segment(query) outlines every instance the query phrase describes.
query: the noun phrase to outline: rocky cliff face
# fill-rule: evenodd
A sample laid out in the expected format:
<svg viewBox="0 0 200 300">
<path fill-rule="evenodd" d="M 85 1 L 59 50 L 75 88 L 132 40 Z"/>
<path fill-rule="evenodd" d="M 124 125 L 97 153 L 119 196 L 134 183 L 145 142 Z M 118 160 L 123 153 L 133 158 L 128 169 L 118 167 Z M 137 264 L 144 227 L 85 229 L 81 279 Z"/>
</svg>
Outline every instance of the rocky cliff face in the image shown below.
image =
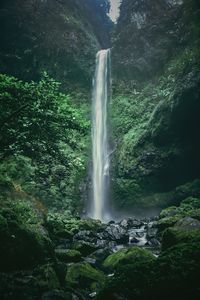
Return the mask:
<svg viewBox="0 0 200 300">
<path fill-rule="evenodd" d="M 132 1 L 124 0 L 121 7 L 121 14 L 114 38 L 113 54 L 114 84 L 113 102 L 112 109 L 115 141 L 118 146 L 113 160 L 115 165 L 114 172 L 117 176 L 114 180 L 114 201 L 120 207 L 144 207 L 154 209 L 180 200 L 175 199 L 172 195 L 179 185 L 184 190 L 184 185 L 200 177 L 200 165 L 199 154 L 200 146 L 198 135 L 200 109 L 199 36 L 199 22 L 200 10 L 198 2 L 194 0 L 188 1 Z"/>
<path fill-rule="evenodd" d="M 185 48 L 191 38 L 190 33 L 193 20 L 193 17 L 197 17 L 197 11 L 194 9 L 191 16 L 189 9 L 193 9 L 188 3 L 193 1 L 173 0 L 160 0 L 154 1 L 150 0 L 138 1 L 123 0 L 121 7 L 121 13 L 117 27 L 116 33 L 114 38 L 113 59 L 114 68 L 119 78 L 124 79 L 134 79 L 138 80 L 151 79 L 157 72 L 161 72 L 164 66 L 169 60 L 173 56 Z M 188 14 L 190 14 L 188 23 Z"/>
<path fill-rule="evenodd" d="M 99 48 L 106 47 L 109 43 L 109 35 L 105 29 L 110 26 L 106 13 L 109 8 L 107 0 L 103 0 L 93 1 L 89 0 L 85 1 L 75 0 L 18 0 L 16 1 L 11 0 L 0 2 L 0 39 L 1 43 L 0 58 L 0 72 L 10 74 L 25 80 L 37 80 L 45 69 L 51 76 L 68 86 L 72 83 L 83 85 L 90 84 L 92 71 L 93 71 L 95 54 Z"/>
</svg>

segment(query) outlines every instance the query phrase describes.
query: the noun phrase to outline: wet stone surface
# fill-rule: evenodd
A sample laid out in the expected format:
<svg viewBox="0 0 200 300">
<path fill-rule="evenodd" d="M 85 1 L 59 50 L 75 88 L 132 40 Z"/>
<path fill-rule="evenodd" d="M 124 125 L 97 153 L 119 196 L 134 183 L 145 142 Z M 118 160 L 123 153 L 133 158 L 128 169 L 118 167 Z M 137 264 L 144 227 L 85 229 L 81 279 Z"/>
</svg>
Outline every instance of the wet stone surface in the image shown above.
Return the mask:
<svg viewBox="0 0 200 300">
<path fill-rule="evenodd" d="M 107 254 L 118 251 L 120 249 L 126 247 L 131 247 L 136 246 L 140 247 L 147 248 L 157 255 L 160 250 L 160 239 L 157 234 L 158 232 L 157 228 L 155 227 L 155 223 L 154 219 L 149 219 L 139 220 L 132 218 L 127 218 L 129 219 L 124 219 L 118 222 L 111 221 L 106 224 L 102 224 L 95 230 L 81 230 L 74 234 L 73 238 L 71 242 L 68 240 L 64 241 L 63 239 L 57 240 L 56 249 L 64 249 L 65 247 L 69 249 L 74 249 L 80 251 L 83 259 L 93 264 L 99 263 L 101 259 L 105 259 L 105 253 L 107 250 Z M 91 260 L 91 255 L 94 257 Z"/>
</svg>

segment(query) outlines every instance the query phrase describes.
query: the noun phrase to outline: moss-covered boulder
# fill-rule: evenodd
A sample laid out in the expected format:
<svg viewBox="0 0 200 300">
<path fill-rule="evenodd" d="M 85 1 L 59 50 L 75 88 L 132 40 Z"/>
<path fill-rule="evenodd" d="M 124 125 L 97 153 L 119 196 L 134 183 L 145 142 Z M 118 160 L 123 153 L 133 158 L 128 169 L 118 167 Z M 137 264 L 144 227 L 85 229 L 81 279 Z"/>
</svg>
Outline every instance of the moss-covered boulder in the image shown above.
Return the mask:
<svg viewBox="0 0 200 300">
<path fill-rule="evenodd" d="M 198 221 L 200 218 L 200 199 L 196 197 L 188 197 L 182 201 L 178 207 L 176 206 L 172 206 L 165 209 L 161 211 L 158 222 L 156 224 L 160 231 L 162 231 L 167 228 L 175 225 L 180 227 L 181 226 L 182 226 L 182 228 L 185 223 L 185 227 L 189 226 L 193 223 L 194 226 L 197 226 Z M 198 219 L 195 222 L 194 219 Z"/>
<path fill-rule="evenodd" d="M 183 217 L 179 215 L 173 215 L 175 216 L 167 217 L 163 218 L 159 220 L 156 224 L 156 225 L 160 232 L 161 231 L 162 231 L 169 227 L 171 227 L 175 225 L 177 221 L 178 221 Z"/>
<path fill-rule="evenodd" d="M 167 218 L 172 217 L 177 214 L 179 210 L 178 207 L 174 206 L 170 206 L 172 207 L 169 207 L 165 209 L 162 210 L 159 217 L 162 219 L 163 218 Z"/>
<path fill-rule="evenodd" d="M 156 259 L 149 251 L 136 247 L 120 250 L 115 253 L 110 255 L 104 262 L 104 266 L 110 271 L 114 271 L 113 276 L 109 277 L 109 279 L 105 286 L 98 296 L 98 300 L 105 299 L 140 299 L 140 295 L 148 283 L 152 267 Z"/>
<path fill-rule="evenodd" d="M 152 253 L 144 249 L 137 247 L 133 247 L 131 248 L 125 248 L 118 251 L 108 256 L 103 263 L 103 266 L 106 268 L 111 270 L 116 269 L 122 266 L 144 262 L 148 262 L 154 260 L 155 258 Z"/>
<path fill-rule="evenodd" d="M 200 242 L 200 231 L 199 229 L 187 231 L 178 229 L 179 228 L 168 228 L 164 231 L 162 241 L 162 250 L 165 250 L 180 243 Z"/>
<path fill-rule="evenodd" d="M 42 224 L 43 220 L 30 205 L 25 202 L 18 202 L 20 203 L 9 204 L 0 210 L 0 267 L 1 271 L 6 271 L 27 269 L 32 268 L 38 265 L 43 263 L 50 258 L 54 257 L 52 244 L 47 232 Z"/>
<path fill-rule="evenodd" d="M 119 299 L 138 300 L 154 299 L 158 300 L 163 299 L 198 299 L 200 294 L 199 290 L 200 264 L 200 242 L 191 242 L 189 243 L 180 243 L 163 252 L 157 259 L 147 261 L 143 261 L 140 259 L 129 265 L 122 265 L 109 280 L 98 296 L 98 300 L 105 299 L 110 299 L 115 300 Z"/>
<path fill-rule="evenodd" d="M 67 285 L 74 287 L 78 287 L 85 290 L 88 289 L 91 291 L 95 291 L 104 286 L 106 279 L 104 273 L 94 268 L 89 264 L 87 262 L 83 262 L 83 263 L 74 264 L 69 267 L 66 276 L 66 281 Z"/>
<path fill-rule="evenodd" d="M 72 248 L 75 250 L 79 251 L 84 257 L 91 254 L 91 253 L 95 252 L 98 248 L 95 244 L 88 242 L 82 241 L 78 241 L 80 242 L 75 242 L 72 244 Z"/>
<path fill-rule="evenodd" d="M 66 262 L 64 263 L 79 262 L 81 259 L 81 253 L 79 251 L 71 249 L 56 249 L 55 252 L 57 258 L 61 261 Z"/>
<path fill-rule="evenodd" d="M 100 222 L 101 221 L 90 219 L 82 219 L 73 217 L 70 213 L 71 212 L 67 212 L 63 214 L 59 213 L 52 213 L 52 212 L 48 214 L 47 219 L 47 225 L 49 230 L 54 237 L 65 237 L 70 239 L 74 237 L 72 236 L 82 230 L 88 230 L 95 231 L 99 230 L 105 226 Z"/>
<path fill-rule="evenodd" d="M 200 269 L 200 241 L 190 242 L 187 241 L 187 243 L 180 243 L 170 248 L 162 253 L 161 254 L 152 268 L 149 280 L 149 286 L 146 290 L 146 297 L 153 299 L 163 299 L 163 295 L 165 299 L 198 299 L 200 295 L 199 287 Z"/>
</svg>

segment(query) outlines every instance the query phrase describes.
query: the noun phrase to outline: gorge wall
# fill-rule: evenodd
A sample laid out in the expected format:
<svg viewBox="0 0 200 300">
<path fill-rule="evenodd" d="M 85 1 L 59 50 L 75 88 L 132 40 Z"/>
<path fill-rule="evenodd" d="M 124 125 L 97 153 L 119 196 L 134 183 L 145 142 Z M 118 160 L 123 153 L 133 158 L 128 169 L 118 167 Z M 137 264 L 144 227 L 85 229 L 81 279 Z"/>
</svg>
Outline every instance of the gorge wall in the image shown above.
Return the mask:
<svg viewBox="0 0 200 300">
<path fill-rule="evenodd" d="M 198 137 L 200 106 L 199 39 L 199 23 L 200 9 L 198 1 L 193 0 L 187 1 L 136 1 L 123 0 L 121 7 L 121 14 L 114 34 L 113 41 L 112 61 L 113 65 L 113 98 L 112 109 L 113 130 L 116 150 L 113 159 L 113 200 L 118 209 L 128 210 L 137 208 L 142 209 L 146 208 L 146 212 L 171 204 L 179 203 L 187 195 L 199 194 L 199 187 L 200 163 L 199 155 L 200 145 Z"/>
<path fill-rule="evenodd" d="M 11 0 L 0 2 L 0 38 L 1 42 L 0 59 L 0 72 L 13 75 L 24 80 L 38 80 L 45 69 L 52 77 L 68 86 L 72 83 L 81 86 L 90 86 L 94 68 L 94 58 L 98 49 L 109 45 L 109 34 L 107 28 L 110 28 L 110 21 L 106 14 L 109 8 L 108 0 L 93 1 L 91 0 L 82 1 L 78 0 L 28 0 L 16 1 Z"/>
</svg>

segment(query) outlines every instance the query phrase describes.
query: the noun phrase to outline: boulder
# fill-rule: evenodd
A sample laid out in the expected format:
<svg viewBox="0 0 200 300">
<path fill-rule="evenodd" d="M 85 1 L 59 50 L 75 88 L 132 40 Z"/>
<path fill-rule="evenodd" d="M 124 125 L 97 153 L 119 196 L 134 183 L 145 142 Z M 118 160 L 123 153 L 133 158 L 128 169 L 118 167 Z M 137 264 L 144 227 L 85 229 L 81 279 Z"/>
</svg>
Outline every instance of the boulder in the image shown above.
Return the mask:
<svg viewBox="0 0 200 300">
<path fill-rule="evenodd" d="M 114 241 L 115 241 L 119 244 L 128 243 L 129 239 L 129 236 L 126 230 L 119 225 L 117 224 L 113 224 L 109 225 L 106 229 L 106 231 L 109 235 L 109 238 Z"/>
<path fill-rule="evenodd" d="M 70 249 L 55 249 L 55 253 L 57 258 L 61 261 L 66 262 L 64 263 L 79 262 L 81 259 L 81 253 L 79 251 Z"/>
<path fill-rule="evenodd" d="M 77 242 L 75 242 L 72 244 L 72 248 L 75 250 L 79 251 L 83 257 L 90 255 L 92 253 L 98 249 L 98 247 L 93 243 L 81 241 Z"/>
<path fill-rule="evenodd" d="M 103 264 L 103 265 L 105 268 L 110 270 L 117 269 L 122 266 L 123 266 L 136 263 L 141 261 L 145 262 L 144 261 L 148 262 L 154 259 L 154 257 L 152 253 L 144 249 L 137 247 L 133 247 L 131 248 L 125 248 L 118 251 L 117 252 L 110 255 L 106 258 Z"/>
<path fill-rule="evenodd" d="M 197 220 L 190 217 L 185 217 L 176 222 L 175 227 L 176 228 L 180 230 L 185 230 L 187 231 L 196 230 L 194 229 L 199 230 L 200 228 L 200 221 Z"/>
<path fill-rule="evenodd" d="M 93 292 L 103 287 L 106 279 L 104 273 L 96 269 L 86 262 L 75 264 L 69 266 L 66 276 L 66 283 L 68 286 L 75 287 L 79 287 L 79 289 L 89 290 L 89 291 Z"/>
</svg>

